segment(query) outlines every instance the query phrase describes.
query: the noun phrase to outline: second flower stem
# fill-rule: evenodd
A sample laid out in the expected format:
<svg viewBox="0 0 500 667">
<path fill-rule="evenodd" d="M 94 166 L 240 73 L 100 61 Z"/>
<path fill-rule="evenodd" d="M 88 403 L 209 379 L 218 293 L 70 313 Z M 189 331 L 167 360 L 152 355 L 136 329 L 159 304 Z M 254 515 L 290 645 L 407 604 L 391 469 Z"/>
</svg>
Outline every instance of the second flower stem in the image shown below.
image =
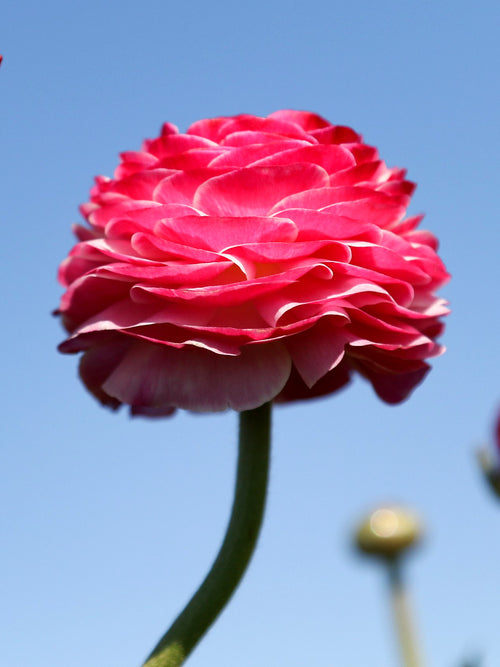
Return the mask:
<svg viewBox="0 0 500 667">
<path fill-rule="evenodd" d="M 271 404 L 267 403 L 256 409 L 240 413 L 239 448 L 236 487 L 232 511 L 226 534 L 217 558 L 202 584 L 184 609 L 144 663 L 143 667 L 180 667 L 226 605 L 239 583 L 248 565 L 256 545 L 264 513 L 270 456 Z"/>
<path fill-rule="evenodd" d="M 416 637 L 415 628 L 410 609 L 407 591 L 405 589 L 401 566 L 401 562 L 397 559 L 387 561 L 388 569 L 390 593 L 396 629 L 401 651 L 402 663 L 403 667 L 423 667 L 423 662 L 420 654 L 419 647 Z"/>
</svg>

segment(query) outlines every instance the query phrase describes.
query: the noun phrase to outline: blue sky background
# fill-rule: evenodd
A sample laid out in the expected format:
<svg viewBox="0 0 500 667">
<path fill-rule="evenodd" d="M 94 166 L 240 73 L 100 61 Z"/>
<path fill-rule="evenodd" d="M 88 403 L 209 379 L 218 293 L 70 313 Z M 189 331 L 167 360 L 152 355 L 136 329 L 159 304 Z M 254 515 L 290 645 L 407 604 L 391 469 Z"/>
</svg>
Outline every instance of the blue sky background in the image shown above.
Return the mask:
<svg viewBox="0 0 500 667">
<path fill-rule="evenodd" d="M 231 503 L 235 464 L 236 414 L 201 416 L 183 414 L 161 421 L 134 420 L 105 411 L 85 392 L 76 377 L 77 359 L 55 352 L 63 335 L 59 322 L 49 317 L 61 294 L 55 270 L 74 242 L 70 230 L 95 175 L 113 173 L 119 151 L 136 148 L 168 119 L 183 129 L 199 118 L 243 112 L 265 115 L 279 108 L 307 109 L 360 131 L 390 165 L 405 166 L 419 186 L 410 212 L 426 211 L 425 227 L 436 233 L 453 280 L 444 292 L 454 308 L 444 339 L 449 350 L 409 401 L 395 408 L 382 404 L 363 381 L 328 399 L 275 410 L 273 464 L 268 508 L 260 543 L 247 577 L 221 618 L 189 660 L 190 667 L 304 667 L 387 667 L 398 664 L 381 571 L 352 554 L 351 527 L 364 512 L 380 502 L 398 501 L 419 511 L 427 523 L 427 540 L 407 568 L 428 666 L 455 667 L 463 657 L 483 654 L 485 667 L 500 665 L 500 507 L 483 486 L 474 461 L 474 447 L 490 438 L 500 395 L 499 323 L 499 5 L 492 1 L 278 2 L 228 3 L 28 0 L 3 5 L 0 29 L 0 120 L 3 322 L 1 338 L 3 376 L 0 506 L 0 664 L 10 667 L 137 667 L 200 582 L 220 545 Z"/>
</svg>

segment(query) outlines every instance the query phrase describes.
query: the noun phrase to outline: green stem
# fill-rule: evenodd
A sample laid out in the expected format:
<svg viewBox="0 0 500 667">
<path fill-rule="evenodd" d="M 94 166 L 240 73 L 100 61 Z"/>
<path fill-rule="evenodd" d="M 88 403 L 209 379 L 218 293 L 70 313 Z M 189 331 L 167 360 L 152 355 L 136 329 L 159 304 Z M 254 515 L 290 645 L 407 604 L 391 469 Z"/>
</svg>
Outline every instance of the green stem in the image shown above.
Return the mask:
<svg viewBox="0 0 500 667">
<path fill-rule="evenodd" d="M 389 577 L 390 591 L 395 623 L 400 646 L 403 667 L 423 667 L 423 662 L 419 652 L 414 623 L 412 617 L 407 593 L 405 589 L 401 567 L 400 559 L 396 558 L 387 560 Z"/>
<path fill-rule="evenodd" d="M 257 541 L 264 512 L 269 466 L 271 407 L 269 403 L 255 409 L 240 413 L 239 449 L 236 486 L 231 517 L 223 543 L 214 564 L 198 590 L 144 663 L 143 667 L 180 667 L 228 602 L 240 582 L 252 556 Z"/>
</svg>

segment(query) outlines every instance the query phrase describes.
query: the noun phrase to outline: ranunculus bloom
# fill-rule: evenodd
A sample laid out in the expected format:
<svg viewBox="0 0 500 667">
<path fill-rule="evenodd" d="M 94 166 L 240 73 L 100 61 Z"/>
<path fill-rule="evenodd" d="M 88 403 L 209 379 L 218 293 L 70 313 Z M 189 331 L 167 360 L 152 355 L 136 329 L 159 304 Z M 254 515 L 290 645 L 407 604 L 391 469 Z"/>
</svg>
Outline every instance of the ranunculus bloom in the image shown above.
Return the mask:
<svg viewBox="0 0 500 667">
<path fill-rule="evenodd" d="M 246 115 L 209 119 L 194 123 L 184 135 L 167 122 L 158 138 L 145 141 L 140 151 L 123 153 L 113 179 L 99 177 L 82 212 L 89 224 L 74 229 L 79 241 L 60 268 L 59 279 L 66 288 L 58 312 L 71 336 L 59 347 L 64 353 L 83 352 L 79 371 L 87 388 L 103 403 L 112 407 L 129 404 L 133 414 L 160 415 L 181 408 L 195 411 L 248 410 L 271 400 L 282 402 L 330 394 L 346 384 L 355 370 L 369 380 L 383 401 L 400 403 L 428 372 L 427 359 L 443 352 L 435 339 L 443 329 L 439 318 L 448 311 L 435 292 L 449 277 L 436 252 L 437 242 L 429 232 L 416 229 L 422 217 L 403 218 L 415 186 L 405 179 L 405 170 L 387 168 L 374 148 L 363 143 L 360 135 L 345 126 L 334 126 L 314 113 L 280 110 L 265 118 Z"/>
</svg>

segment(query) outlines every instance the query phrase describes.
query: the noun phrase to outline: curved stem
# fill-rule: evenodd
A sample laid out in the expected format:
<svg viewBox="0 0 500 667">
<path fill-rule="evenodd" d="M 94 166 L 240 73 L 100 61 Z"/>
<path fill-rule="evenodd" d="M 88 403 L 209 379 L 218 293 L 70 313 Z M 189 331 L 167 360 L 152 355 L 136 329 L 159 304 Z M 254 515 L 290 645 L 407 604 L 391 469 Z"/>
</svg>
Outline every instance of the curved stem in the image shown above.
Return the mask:
<svg viewBox="0 0 500 667">
<path fill-rule="evenodd" d="M 255 548 L 264 512 L 269 466 L 271 406 L 270 402 L 256 409 L 240 413 L 239 449 L 236 486 L 231 517 L 223 543 L 214 564 L 198 590 L 147 659 L 142 667 L 178 667 L 182 664 L 228 602 L 243 576 Z"/>
</svg>

